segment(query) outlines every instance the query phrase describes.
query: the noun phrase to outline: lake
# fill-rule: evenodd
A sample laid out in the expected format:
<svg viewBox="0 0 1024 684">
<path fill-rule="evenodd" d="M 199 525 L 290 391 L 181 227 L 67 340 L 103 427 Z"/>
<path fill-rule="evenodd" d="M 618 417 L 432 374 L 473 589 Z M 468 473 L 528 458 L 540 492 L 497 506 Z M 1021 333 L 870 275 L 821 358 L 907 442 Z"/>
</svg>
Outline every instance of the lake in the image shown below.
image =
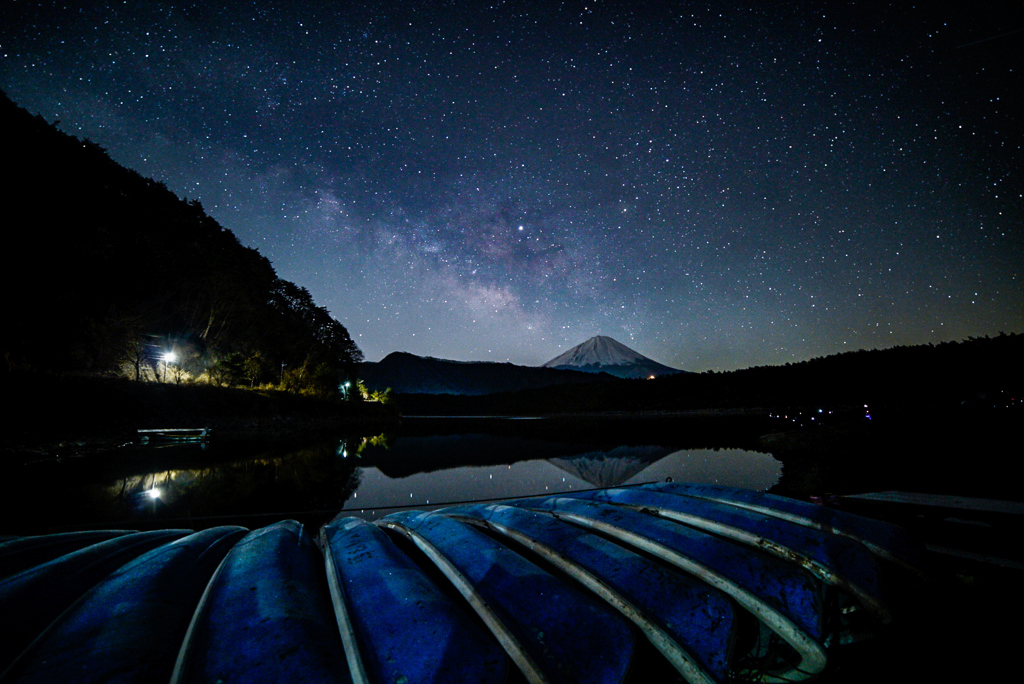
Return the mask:
<svg viewBox="0 0 1024 684">
<path fill-rule="evenodd" d="M 670 446 L 646 445 L 622 445 L 606 450 L 571 450 L 560 444 L 542 443 L 538 440 L 513 440 L 478 434 L 398 439 L 390 448 L 378 447 L 358 455 L 359 484 L 344 506 L 345 511 L 371 519 L 394 508 L 412 506 L 430 508 L 455 503 L 541 495 L 659 481 L 715 483 L 764 491 L 777 484 L 781 476 L 781 464 L 768 454 L 736 449 L 675 449 Z M 416 462 L 424 454 L 443 454 L 447 466 L 439 469 L 416 469 Z M 477 454 L 487 454 L 498 462 L 474 466 L 473 461 Z"/>
<path fill-rule="evenodd" d="M 203 528 L 230 523 L 255 528 L 287 517 L 317 527 L 342 512 L 372 520 L 404 507 L 432 509 L 455 503 L 539 495 L 659 481 L 715 483 L 764 491 L 778 484 L 783 465 L 769 454 L 735 448 L 684 448 L 686 441 L 630 431 L 617 435 L 551 437 L 550 431 L 522 428 L 522 420 L 511 433 L 459 431 L 442 434 L 404 433 L 393 435 L 342 436 L 302 443 L 246 441 L 157 447 L 130 445 L 86 457 L 32 462 L 15 469 L 2 483 L 3 533 L 22 534 L 104 527 L 140 529 L 163 527 Z"/>
<path fill-rule="evenodd" d="M 152 447 L 129 444 L 99 453 L 8 465 L 0 482 L 0 534 L 31 534 L 95 528 L 145 529 L 184 528 L 197 530 L 232 523 L 255 529 L 289 517 L 313 530 L 338 515 L 356 515 L 372 521 L 401 508 L 431 509 L 454 503 L 663 481 L 710 483 L 760 490 L 781 490 L 807 478 L 816 465 L 789 459 L 786 472 L 775 456 L 748 448 L 769 430 L 759 424 L 745 431 L 748 420 L 611 419 L 603 417 L 571 423 L 549 420 L 499 420 L 407 421 L 395 435 L 345 435 L 313 440 L 268 441 L 264 439 L 229 441 L 214 439 L 207 445 Z M 1019 578 L 983 575 L 986 581 L 971 581 L 953 595 L 944 584 L 942 601 L 927 596 L 920 614 L 906 613 L 900 627 L 871 651 L 856 650 L 827 681 L 865 681 L 881 671 L 893 672 L 892 653 L 899 653 L 900 681 L 942 679 L 951 667 L 958 673 L 977 672 L 979 661 L 961 653 L 1013 653 L 1014 630 L 1004 630 L 995 611 L 1020 604 Z M 865 491 L 875 491 L 899 461 L 883 442 L 864 443 L 853 441 L 839 467 L 842 477 L 875 478 Z M 1004 476 L 995 479 L 1011 488 L 1015 479 Z M 944 433 L 942 438 L 958 448 L 961 443 Z M 914 445 L 927 432 L 915 430 Z M 958 484 L 966 476 L 955 470 Z M 809 491 L 825 491 L 816 483 Z M 899 440 L 894 449 L 910 443 Z M 982 666 L 998 662 L 990 657 Z"/>
</svg>

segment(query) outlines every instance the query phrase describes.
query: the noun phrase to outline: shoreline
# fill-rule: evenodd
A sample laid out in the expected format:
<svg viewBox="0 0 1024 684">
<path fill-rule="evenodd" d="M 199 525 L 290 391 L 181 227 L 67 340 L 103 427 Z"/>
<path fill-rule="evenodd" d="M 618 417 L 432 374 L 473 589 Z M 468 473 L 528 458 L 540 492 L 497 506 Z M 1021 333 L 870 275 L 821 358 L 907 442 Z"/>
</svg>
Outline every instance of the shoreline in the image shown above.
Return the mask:
<svg viewBox="0 0 1024 684">
<path fill-rule="evenodd" d="M 40 458 L 93 453 L 136 440 L 138 429 L 210 428 L 215 438 L 284 438 L 360 429 L 378 432 L 396 427 L 401 420 L 397 411 L 383 404 L 346 402 L 273 390 L 254 390 L 197 385 L 181 385 L 135 382 L 118 378 L 110 378 L 19 373 L 2 377 L 0 389 L 14 401 L 3 417 L 0 457 L 5 461 L 19 454 Z"/>
<path fill-rule="evenodd" d="M 684 442 L 687 448 L 739 448 L 769 453 L 786 465 L 788 478 L 777 493 L 804 499 L 812 495 L 860 493 L 884 488 L 1013 500 L 1024 500 L 1009 471 L 1009 445 L 1019 442 L 1019 426 L 1024 420 L 1024 406 L 1000 407 L 961 406 L 910 410 L 872 408 L 872 421 L 840 415 L 825 424 L 795 424 L 767 407 L 595 412 L 585 411 L 529 416 L 401 415 L 395 405 L 329 400 L 277 391 L 147 383 L 112 378 L 16 373 L 0 377 L 0 387 L 13 401 L 3 417 L 0 460 L 12 463 L 100 454 L 136 440 L 138 428 L 212 428 L 214 440 L 312 438 L 316 435 L 397 432 L 409 436 L 473 432 L 597 442 L 619 440 L 652 443 L 660 441 Z"/>
</svg>

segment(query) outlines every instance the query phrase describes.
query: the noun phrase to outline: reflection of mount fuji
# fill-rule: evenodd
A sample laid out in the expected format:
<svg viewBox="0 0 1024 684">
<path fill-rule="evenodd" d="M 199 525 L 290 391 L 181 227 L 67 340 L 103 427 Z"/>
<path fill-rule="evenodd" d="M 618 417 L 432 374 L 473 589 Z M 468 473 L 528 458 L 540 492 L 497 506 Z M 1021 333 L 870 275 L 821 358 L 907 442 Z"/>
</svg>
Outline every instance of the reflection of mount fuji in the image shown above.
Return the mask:
<svg viewBox="0 0 1024 684">
<path fill-rule="evenodd" d="M 658 446 L 623 446 L 607 451 L 590 452 L 572 457 L 562 457 L 547 459 L 555 466 L 599 488 L 606 488 L 621 485 L 654 463 L 673 452 L 673 450 Z"/>
<path fill-rule="evenodd" d="M 508 464 L 531 460 L 546 460 L 559 468 L 596 486 L 606 487 L 618 485 L 676 450 L 654 445 L 620 446 L 598 451 L 594 446 L 530 438 L 476 434 L 465 434 L 456 436 L 398 437 L 390 448 L 369 448 L 362 455 L 358 464 L 362 467 L 375 467 L 388 477 L 394 479 L 451 468 Z"/>
</svg>

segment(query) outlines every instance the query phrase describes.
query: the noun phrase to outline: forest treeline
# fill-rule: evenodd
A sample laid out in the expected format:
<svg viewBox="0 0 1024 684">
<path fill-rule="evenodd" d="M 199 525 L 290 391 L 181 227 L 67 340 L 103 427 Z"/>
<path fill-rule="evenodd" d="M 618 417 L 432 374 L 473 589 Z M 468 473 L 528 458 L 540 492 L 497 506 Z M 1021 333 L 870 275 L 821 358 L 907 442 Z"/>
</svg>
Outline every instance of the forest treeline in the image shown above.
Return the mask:
<svg viewBox="0 0 1024 684">
<path fill-rule="evenodd" d="M 419 415 L 536 415 L 582 412 L 630 411 L 686 411 L 690 410 L 803 407 L 859 407 L 909 409 L 1012 406 L 1019 409 L 1024 403 L 1024 334 L 1000 334 L 994 337 L 972 338 L 964 341 L 847 352 L 806 361 L 725 372 L 688 373 L 649 380 L 610 379 L 581 386 L 565 386 L 473 397 L 445 395 L 399 395 L 403 412 Z"/>
<path fill-rule="evenodd" d="M 116 164 L 98 144 L 63 133 L 39 116 L 33 116 L 0 92 L 0 127 L 7 175 L 0 189 L 4 219 L 2 262 L 4 305 L 1 347 L 5 357 L 4 373 L 24 369 L 118 375 L 134 379 L 244 386 L 274 385 L 286 389 L 331 396 L 363 357 L 345 327 L 314 302 L 308 290 L 278 277 L 269 260 L 254 249 L 243 246 L 233 234 L 207 215 L 199 202 L 180 199 L 163 184 Z"/>
</svg>

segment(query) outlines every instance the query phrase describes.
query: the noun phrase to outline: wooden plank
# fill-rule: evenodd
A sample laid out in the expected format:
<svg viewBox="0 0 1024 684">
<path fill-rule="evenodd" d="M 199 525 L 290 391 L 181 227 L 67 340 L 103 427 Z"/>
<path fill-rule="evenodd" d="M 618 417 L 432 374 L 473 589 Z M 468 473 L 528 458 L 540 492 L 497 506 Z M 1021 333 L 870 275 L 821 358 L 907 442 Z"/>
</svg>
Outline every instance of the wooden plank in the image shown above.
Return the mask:
<svg viewBox="0 0 1024 684">
<path fill-rule="evenodd" d="M 211 436 L 212 430 L 209 428 L 173 428 L 169 429 L 139 429 L 137 432 L 141 444 L 146 444 L 153 442 L 190 442 L 205 441 Z"/>
</svg>

